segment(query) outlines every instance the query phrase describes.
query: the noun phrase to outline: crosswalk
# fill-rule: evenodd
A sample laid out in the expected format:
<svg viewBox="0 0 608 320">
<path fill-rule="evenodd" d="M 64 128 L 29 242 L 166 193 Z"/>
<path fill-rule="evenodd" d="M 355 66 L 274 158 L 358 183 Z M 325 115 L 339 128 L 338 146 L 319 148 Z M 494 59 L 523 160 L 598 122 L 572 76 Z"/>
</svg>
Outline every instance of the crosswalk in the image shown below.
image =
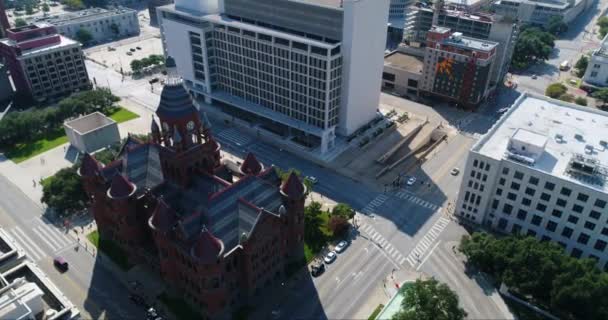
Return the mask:
<svg viewBox="0 0 608 320">
<path fill-rule="evenodd" d="M 427 233 L 418 243 L 412 252 L 408 255 L 406 259 L 410 265 L 410 266 L 414 267 L 418 261 L 419 261 L 445 228 L 449 224 L 451 220 L 442 216 L 435 222 L 435 223 Z"/>
<path fill-rule="evenodd" d="M 386 254 L 400 265 L 402 265 L 406 260 L 403 254 L 390 243 L 377 231 L 369 224 L 364 224 L 358 229 L 367 234 L 370 240 L 378 244 L 384 250 Z"/>
<path fill-rule="evenodd" d="M 57 230 L 52 226 L 41 223 L 34 223 L 30 233 L 24 231 L 22 227 L 16 226 L 8 230 L 10 234 L 20 246 L 33 261 L 37 261 L 47 256 L 49 251 L 44 249 L 47 247 L 54 253 L 74 243 L 74 240 L 66 235 Z"/>
<path fill-rule="evenodd" d="M 402 199 L 406 200 L 423 207 L 428 208 L 434 211 L 439 210 L 441 207 L 425 200 L 419 198 L 410 193 L 402 191 L 400 191 L 395 195 L 398 197 Z"/>
<path fill-rule="evenodd" d="M 231 142 L 240 147 L 246 145 L 250 142 L 251 142 L 251 138 L 247 136 L 246 136 L 240 132 L 235 128 L 231 128 L 222 131 L 218 134 L 215 135 L 220 138 Z"/>
<path fill-rule="evenodd" d="M 367 206 L 362 209 L 361 212 L 367 215 L 372 214 L 374 209 L 380 206 L 389 198 L 388 196 L 384 194 L 380 194 L 369 203 L 368 202 Z"/>
</svg>

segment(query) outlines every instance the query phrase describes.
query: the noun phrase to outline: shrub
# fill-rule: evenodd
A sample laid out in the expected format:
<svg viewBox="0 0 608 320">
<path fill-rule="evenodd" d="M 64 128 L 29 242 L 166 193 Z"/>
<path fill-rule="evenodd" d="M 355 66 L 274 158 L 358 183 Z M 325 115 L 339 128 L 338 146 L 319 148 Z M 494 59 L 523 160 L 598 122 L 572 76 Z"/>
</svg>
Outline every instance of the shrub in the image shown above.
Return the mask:
<svg viewBox="0 0 608 320">
<path fill-rule="evenodd" d="M 546 88 L 545 95 L 550 97 L 553 98 L 558 98 L 567 92 L 567 87 L 561 83 L 553 83 Z"/>
</svg>

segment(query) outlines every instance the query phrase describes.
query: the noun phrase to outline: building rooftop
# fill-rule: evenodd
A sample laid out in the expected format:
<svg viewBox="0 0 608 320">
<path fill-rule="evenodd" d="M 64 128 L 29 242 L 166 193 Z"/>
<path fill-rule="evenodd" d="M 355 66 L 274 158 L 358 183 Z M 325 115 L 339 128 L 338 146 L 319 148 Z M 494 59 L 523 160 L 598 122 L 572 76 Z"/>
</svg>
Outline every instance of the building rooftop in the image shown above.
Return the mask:
<svg viewBox="0 0 608 320">
<path fill-rule="evenodd" d="M 395 51 L 385 56 L 385 66 L 389 66 L 415 73 L 421 73 L 423 68 L 423 62 L 422 58 L 413 56 L 399 51 Z"/>
<path fill-rule="evenodd" d="M 520 3 L 529 3 L 534 5 L 555 8 L 562 8 L 562 9 L 566 8 L 570 6 L 570 1 L 566 0 L 508 0 L 509 2 Z M 500 0 L 495 3 L 497 4 L 501 4 L 502 0 L 501 2 Z M 575 0 L 574 2 L 576 3 L 582 1 L 580 0 Z"/>
<path fill-rule="evenodd" d="M 514 161 L 550 175 L 575 182 L 604 192 L 608 191 L 608 135 L 608 113 L 587 107 L 581 107 L 576 105 L 531 94 L 525 92 L 484 137 L 473 147 L 473 151 L 498 160 Z"/>
<path fill-rule="evenodd" d="M 118 7 L 109 9 L 97 8 L 91 8 L 78 11 L 70 12 L 66 12 L 61 14 L 51 15 L 44 17 L 35 18 L 33 21 L 40 22 L 46 22 L 51 24 L 57 26 L 82 22 L 89 21 L 95 19 L 100 19 L 118 14 L 130 12 L 135 12 L 135 10 L 129 8 L 121 7 Z"/>
<path fill-rule="evenodd" d="M 3 230 L 5 229 L 0 228 L 0 270 L 2 270 L 7 266 L 11 265 L 13 261 L 16 261 L 24 256 L 23 254 L 15 244 L 13 239 Z"/>
<path fill-rule="evenodd" d="M 608 34 L 602 39 L 600 47 L 593 52 L 593 55 L 596 56 L 607 57 L 608 59 Z"/>
<path fill-rule="evenodd" d="M 65 126 L 69 127 L 81 134 L 84 134 L 91 131 L 99 129 L 108 125 L 114 124 L 115 121 L 99 112 L 96 112 L 89 114 L 73 120 L 65 122 Z"/>
<path fill-rule="evenodd" d="M 342 4 L 344 0 L 288 0 L 291 1 L 298 2 L 309 3 L 322 6 L 334 8 L 342 8 Z"/>
<path fill-rule="evenodd" d="M 490 51 L 498 46 L 498 43 L 493 41 L 485 40 L 462 36 L 462 34 L 458 32 L 455 32 L 442 43 L 451 45 L 468 49 L 471 49 L 479 51 Z"/>
</svg>

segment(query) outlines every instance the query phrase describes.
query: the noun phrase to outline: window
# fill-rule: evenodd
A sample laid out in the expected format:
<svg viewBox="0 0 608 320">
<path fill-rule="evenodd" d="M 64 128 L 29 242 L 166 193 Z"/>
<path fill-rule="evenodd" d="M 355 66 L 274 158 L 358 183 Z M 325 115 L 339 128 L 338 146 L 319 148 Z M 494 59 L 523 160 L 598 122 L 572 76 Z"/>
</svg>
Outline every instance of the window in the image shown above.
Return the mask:
<svg viewBox="0 0 608 320">
<path fill-rule="evenodd" d="M 596 224 L 589 221 L 586 221 L 584 225 L 585 228 L 590 230 L 593 231 L 596 225 L 594 225 Z"/>
<path fill-rule="evenodd" d="M 546 182 L 544 188 L 551 191 L 554 190 L 555 186 L 555 184 L 550 182 Z"/>
<path fill-rule="evenodd" d="M 556 202 L 557 205 L 561 207 L 565 207 L 567 203 L 567 201 L 563 199 L 559 198 L 558 199 Z"/>
<path fill-rule="evenodd" d="M 499 184 L 504 186 L 506 181 L 504 178 L 500 178 L 499 180 Z"/>
<path fill-rule="evenodd" d="M 507 195 L 507 199 L 515 201 L 517 197 L 515 193 L 509 192 Z"/>
<path fill-rule="evenodd" d="M 503 167 L 502 173 L 503 175 L 507 175 L 509 173 L 509 169 L 505 167 L 504 169 Z"/>
<path fill-rule="evenodd" d="M 577 204 L 573 205 L 572 209 L 573 211 L 578 213 L 582 213 L 583 209 L 583 207 L 579 205 L 575 205 Z"/>
<path fill-rule="evenodd" d="M 600 214 L 601 216 L 600 212 L 598 212 L 594 210 L 592 210 L 589 215 L 589 217 L 590 217 L 597 220 L 598 218 L 599 220 Z"/>
<path fill-rule="evenodd" d="M 562 211 L 555 209 L 552 212 L 552 214 L 554 217 L 561 218 L 562 214 Z"/>
<path fill-rule="evenodd" d="M 503 213 L 508 214 L 506 215 L 510 215 L 512 212 L 513 208 L 514 207 L 508 204 L 504 204 L 503 209 Z"/>
<path fill-rule="evenodd" d="M 566 196 L 570 196 L 572 191 L 570 189 L 563 187 L 560 192 L 561 194 Z"/>
<path fill-rule="evenodd" d="M 492 209 L 497 209 L 499 202 L 499 200 L 495 199 L 494 198 L 492 205 Z"/>
<path fill-rule="evenodd" d="M 596 77 L 598 73 L 596 71 L 592 71 L 590 75 L 590 77 Z"/>
<path fill-rule="evenodd" d="M 523 198 L 522 200 L 522 204 L 526 206 L 530 206 L 531 202 L 532 201 L 528 198 Z"/>
<path fill-rule="evenodd" d="M 547 207 L 546 206 L 546 205 L 539 203 L 538 203 L 536 207 L 537 210 L 543 213 L 544 213 Z"/>
<path fill-rule="evenodd" d="M 582 252 L 581 250 L 577 248 L 573 248 L 571 254 L 572 257 L 576 258 L 580 258 L 582 256 Z"/>
<path fill-rule="evenodd" d="M 534 215 L 531 221 L 532 224 L 538 226 L 540 225 L 542 221 L 542 217 L 537 215 Z"/>
<path fill-rule="evenodd" d="M 384 72 L 383 73 L 382 78 L 385 80 L 394 82 L 395 80 L 395 75 L 390 73 Z"/>
<path fill-rule="evenodd" d="M 473 162 L 473 166 L 476 167 L 478 166 L 478 161 L 476 158 Z"/>
<path fill-rule="evenodd" d="M 546 201 L 550 201 L 551 197 L 549 194 L 543 192 L 540 197 L 541 200 Z"/>
<path fill-rule="evenodd" d="M 597 207 L 601 208 L 605 208 L 605 207 L 607 203 L 606 201 L 599 199 L 596 200 L 594 205 Z"/>
<path fill-rule="evenodd" d="M 606 228 L 603 228 L 601 232 L 602 234 L 603 235 L 608 236 L 608 228 L 604 227 Z"/>
<path fill-rule="evenodd" d="M 548 221 L 547 226 L 546 224 L 546 229 L 552 232 L 556 231 L 557 223 L 553 221 Z"/>
<path fill-rule="evenodd" d="M 514 175 L 514 178 L 518 180 L 522 180 L 524 175 L 522 172 L 516 171 Z"/>
<path fill-rule="evenodd" d="M 595 249 L 599 251 L 604 251 L 604 250 L 606 247 L 607 243 L 605 241 L 601 240 L 597 240 L 594 246 Z"/>
<path fill-rule="evenodd" d="M 568 220 L 568 222 L 575 224 L 579 221 L 579 218 L 573 215 L 569 215 Z"/>
<path fill-rule="evenodd" d="M 585 194 L 579 193 L 577 197 L 577 201 L 578 200 L 582 202 L 586 202 L 588 200 L 589 196 Z"/>
<path fill-rule="evenodd" d="M 513 224 L 511 231 L 512 233 L 519 234 L 522 228 L 521 226 L 517 224 Z"/>
<path fill-rule="evenodd" d="M 529 188 L 526 188 L 525 192 L 527 195 L 534 196 L 535 192 L 535 190 L 531 188 L 527 187 Z"/>
<path fill-rule="evenodd" d="M 568 227 L 564 227 L 564 229 L 562 231 L 562 236 L 567 237 L 565 238 L 570 238 L 573 232 L 573 229 L 572 229 Z"/>
<path fill-rule="evenodd" d="M 539 181 L 540 180 L 536 177 L 530 177 L 529 179 L 529 183 L 533 185 L 538 185 Z"/>
<path fill-rule="evenodd" d="M 522 210 L 520 209 L 517 214 L 517 218 L 520 220 L 525 221 L 527 216 L 527 212 L 524 210 Z"/>
<path fill-rule="evenodd" d="M 510 188 L 511 186 L 511 189 L 515 190 L 519 190 L 520 188 L 520 184 L 513 182 L 512 181 Z"/>
<path fill-rule="evenodd" d="M 498 228 L 504 230 L 506 229 L 507 224 L 507 220 L 504 218 L 500 218 L 498 225 Z"/>
<path fill-rule="evenodd" d="M 528 229 L 527 234 L 527 236 L 534 237 L 536 236 L 536 231 L 532 230 L 533 229 Z"/>
<path fill-rule="evenodd" d="M 497 188 L 496 191 L 496 195 L 500 196 L 501 194 L 502 196 L 502 191 L 504 191 L 500 188 Z"/>
<path fill-rule="evenodd" d="M 578 238 L 577 241 L 578 242 L 585 245 L 587 244 L 590 238 L 589 235 L 585 234 L 586 233 L 581 233 Z"/>
</svg>

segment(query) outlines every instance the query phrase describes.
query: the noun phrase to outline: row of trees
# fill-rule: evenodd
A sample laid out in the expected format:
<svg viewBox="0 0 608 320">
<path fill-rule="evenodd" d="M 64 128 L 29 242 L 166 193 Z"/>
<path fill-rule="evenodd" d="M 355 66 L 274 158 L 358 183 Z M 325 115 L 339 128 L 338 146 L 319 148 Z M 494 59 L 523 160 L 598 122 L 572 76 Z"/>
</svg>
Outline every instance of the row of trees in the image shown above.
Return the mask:
<svg viewBox="0 0 608 320">
<path fill-rule="evenodd" d="M 471 236 L 464 236 L 461 241 L 459 250 L 466 255 L 470 264 L 491 275 L 508 286 L 517 294 L 527 297 L 531 297 L 534 302 L 556 313 L 563 319 L 597 320 L 608 319 L 608 273 L 602 272 L 596 267 L 596 262 L 591 259 L 576 259 L 566 254 L 562 247 L 554 243 L 545 241 L 541 242 L 534 238 L 530 237 L 525 238 L 512 236 L 501 238 L 497 238 L 486 233 L 475 233 Z"/>
<path fill-rule="evenodd" d="M 401 303 L 401 308 L 392 318 L 392 320 L 462 320 L 468 315 L 459 305 L 459 301 L 458 297 L 446 284 L 440 283 L 436 279 L 422 280 L 418 279 L 411 285 L 404 285 L 399 292 L 405 296 Z"/>
<path fill-rule="evenodd" d="M 37 140 L 43 137 L 56 134 L 58 130 L 62 130 L 62 125 L 65 120 L 72 117 L 97 111 L 107 114 L 111 113 L 115 107 L 115 103 L 120 99 L 112 94 L 108 89 L 95 89 L 76 93 L 62 100 L 55 106 L 39 109 L 8 113 L 0 123 L 0 148 L 13 146 L 17 144 Z"/>
<path fill-rule="evenodd" d="M 599 34 L 600 38 L 603 38 L 608 32 L 608 17 L 606 16 L 599 18 L 596 23 L 600 28 L 599 30 Z"/>
<path fill-rule="evenodd" d="M 337 205 L 330 211 L 323 211 L 321 203 L 313 201 L 305 207 L 304 216 L 305 228 L 304 237 L 306 244 L 310 247 L 313 252 L 319 252 L 328 241 L 332 239 L 337 239 L 344 236 L 348 230 L 349 226 L 348 220 L 354 217 L 355 211 L 349 205 L 342 203 Z M 329 234 L 324 232 L 323 230 L 329 231 Z"/>
<path fill-rule="evenodd" d="M 136 59 L 132 60 L 130 64 L 131 68 L 134 73 L 139 73 L 145 68 L 151 66 L 156 66 L 163 65 L 164 63 L 164 56 L 160 55 L 153 54 L 140 60 Z"/>
</svg>

